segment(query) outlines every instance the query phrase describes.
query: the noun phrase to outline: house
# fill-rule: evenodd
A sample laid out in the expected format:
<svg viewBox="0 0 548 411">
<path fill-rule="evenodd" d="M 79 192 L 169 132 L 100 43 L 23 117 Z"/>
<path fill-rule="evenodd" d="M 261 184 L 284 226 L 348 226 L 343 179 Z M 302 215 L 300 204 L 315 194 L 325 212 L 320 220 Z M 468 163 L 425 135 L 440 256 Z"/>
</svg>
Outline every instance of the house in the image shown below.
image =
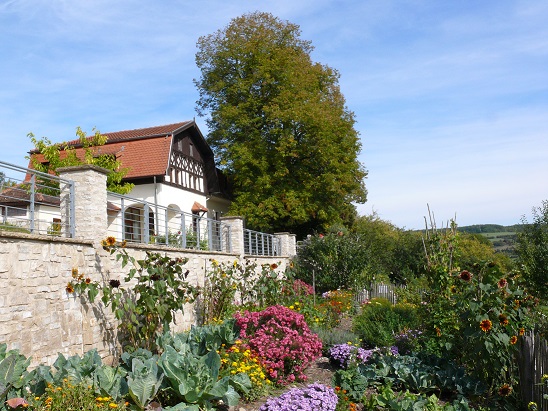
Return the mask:
<svg viewBox="0 0 548 411">
<path fill-rule="evenodd" d="M 136 201 L 127 198 L 123 200 L 115 196 L 109 199 L 107 207 L 110 230 L 114 236 L 131 241 L 150 242 L 150 237 L 163 235 L 166 242 L 172 231 L 179 234 L 189 228 L 195 232 L 199 230 L 198 220 L 204 219 L 217 220 L 230 207 L 230 192 L 226 178 L 215 165 L 213 153 L 194 121 L 183 122 L 147 128 L 103 133 L 108 138 L 105 144 L 96 148 L 96 154 L 106 154 L 114 156 L 128 172 L 123 180 L 134 184 L 133 190 L 127 195 Z M 83 157 L 84 150 L 79 140 L 68 142 L 75 150 L 78 157 Z M 43 155 L 31 151 L 31 156 L 39 161 L 43 161 Z M 187 215 L 187 223 L 181 223 L 180 216 Z"/>
<path fill-rule="evenodd" d="M 60 200 L 58 196 L 37 192 L 31 195 L 29 184 L 25 183 L 6 187 L 0 187 L 0 225 L 8 225 L 19 228 L 24 232 L 31 232 L 54 235 L 59 231 L 61 219 L 59 214 Z"/>
</svg>

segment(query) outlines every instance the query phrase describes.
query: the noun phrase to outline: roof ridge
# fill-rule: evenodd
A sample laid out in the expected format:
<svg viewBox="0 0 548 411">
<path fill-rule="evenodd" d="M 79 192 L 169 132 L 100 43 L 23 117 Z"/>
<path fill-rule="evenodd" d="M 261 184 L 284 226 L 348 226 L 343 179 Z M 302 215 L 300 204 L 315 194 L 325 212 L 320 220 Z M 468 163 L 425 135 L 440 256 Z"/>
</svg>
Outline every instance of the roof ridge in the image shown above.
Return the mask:
<svg viewBox="0 0 548 411">
<path fill-rule="evenodd" d="M 184 120 L 186 121 L 178 122 L 174 123 L 164 124 L 153 126 L 144 127 L 124 130 L 112 131 L 104 133 L 101 132 L 101 135 L 105 135 L 117 133 L 129 132 L 133 132 L 143 130 L 158 128 L 166 128 L 171 126 L 182 125 L 192 122 L 192 120 Z M 88 135 L 85 136 L 88 137 Z"/>
</svg>

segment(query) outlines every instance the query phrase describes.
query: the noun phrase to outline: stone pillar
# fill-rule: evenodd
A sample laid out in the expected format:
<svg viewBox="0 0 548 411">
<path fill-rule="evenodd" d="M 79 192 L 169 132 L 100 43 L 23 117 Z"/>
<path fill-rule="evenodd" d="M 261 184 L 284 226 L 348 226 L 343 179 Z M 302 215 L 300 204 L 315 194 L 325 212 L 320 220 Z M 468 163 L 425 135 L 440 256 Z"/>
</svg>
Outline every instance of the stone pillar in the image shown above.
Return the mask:
<svg viewBox="0 0 548 411">
<path fill-rule="evenodd" d="M 230 252 L 237 254 L 242 258 L 244 255 L 244 229 L 243 218 L 238 216 L 228 216 L 226 217 L 221 217 L 220 220 L 224 223 L 230 227 L 230 237 L 231 245 Z"/>
<path fill-rule="evenodd" d="M 292 258 L 296 256 L 297 254 L 297 247 L 296 234 L 289 234 L 288 245 L 288 256 Z"/>
<path fill-rule="evenodd" d="M 293 258 L 296 254 L 296 234 L 291 234 L 287 232 L 274 233 L 276 238 L 280 239 L 280 246 L 281 248 L 280 252 L 280 256 L 288 257 Z"/>
<path fill-rule="evenodd" d="M 73 221 L 76 239 L 92 240 L 98 242 L 106 237 L 108 225 L 107 218 L 107 196 L 106 183 L 109 170 L 93 165 L 83 165 L 79 166 L 65 167 L 57 169 L 61 178 L 74 181 L 74 212 Z M 69 189 L 64 186 L 61 193 L 62 202 L 61 209 L 70 209 L 69 204 L 62 204 L 68 202 L 70 197 L 64 191 Z"/>
</svg>

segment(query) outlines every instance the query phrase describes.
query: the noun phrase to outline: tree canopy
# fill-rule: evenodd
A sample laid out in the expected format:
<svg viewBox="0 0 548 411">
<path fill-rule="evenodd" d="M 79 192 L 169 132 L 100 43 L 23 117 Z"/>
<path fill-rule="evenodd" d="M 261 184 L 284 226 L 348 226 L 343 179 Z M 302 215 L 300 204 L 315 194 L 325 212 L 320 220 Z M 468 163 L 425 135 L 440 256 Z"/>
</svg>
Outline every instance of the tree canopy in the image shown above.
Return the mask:
<svg viewBox="0 0 548 411">
<path fill-rule="evenodd" d="M 533 220 L 530 224 L 525 217 L 522 217 L 523 231 L 518 234 L 518 239 L 516 248 L 518 253 L 518 262 L 522 266 L 524 278 L 532 293 L 548 302 L 548 200 L 544 200 L 540 207 L 532 208 Z"/>
<path fill-rule="evenodd" d="M 196 61 L 202 75 L 195 83 L 201 95 L 197 103 L 198 114 L 205 116 L 210 132 L 207 139 L 217 157 L 221 167 L 231 180 L 234 192 L 231 213 L 245 216 L 249 226 L 263 230 L 290 230 L 300 235 L 327 228 L 336 223 L 352 221 L 356 214 L 354 203 L 366 202 L 365 178 L 367 173 L 357 159 L 361 146 L 357 132 L 354 128 L 354 114 L 348 109 L 338 84 L 339 73 L 328 66 L 313 62 L 310 55 L 313 49 L 311 42 L 301 39 L 298 26 L 267 13 L 255 12 L 234 19 L 223 29 L 198 39 Z"/>
</svg>

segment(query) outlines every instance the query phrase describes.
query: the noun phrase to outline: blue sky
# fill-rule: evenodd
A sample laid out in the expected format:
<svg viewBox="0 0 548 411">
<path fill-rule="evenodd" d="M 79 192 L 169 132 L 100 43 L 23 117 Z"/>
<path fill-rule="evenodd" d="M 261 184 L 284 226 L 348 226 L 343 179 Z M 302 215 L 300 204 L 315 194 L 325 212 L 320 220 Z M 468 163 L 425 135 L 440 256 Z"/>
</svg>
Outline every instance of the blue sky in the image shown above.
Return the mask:
<svg viewBox="0 0 548 411">
<path fill-rule="evenodd" d="M 200 75 L 194 61 L 196 39 L 226 26 L 233 17 L 260 9 L 300 25 L 303 39 L 311 40 L 315 48 L 312 59 L 340 70 L 340 85 L 350 110 L 354 111 L 363 146 L 359 159 L 368 171 L 368 203 L 357 206 L 360 214 L 374 213 L 402 228 L 423 228 L 428 203 L 440 225 L 456 215 L 458 225 L 490 223 L 507 225 L 517 223 L 548 196 L 548 2 L 530 1 L 345 0 L 237 1 L 49 0 L 0 0 L 0 160 L 26 166 L 25 156 L 32 146 L 26 134 L 30 132 L 57 142 L 74 138 L 77 125 L 90 132 L 93 127 L 106 132 L 152 126 L 193 119 L 198 95 L 192 80 Z M 205 120 L 197 118 L 198 125 L 206 135 Z"/>
</svg>

